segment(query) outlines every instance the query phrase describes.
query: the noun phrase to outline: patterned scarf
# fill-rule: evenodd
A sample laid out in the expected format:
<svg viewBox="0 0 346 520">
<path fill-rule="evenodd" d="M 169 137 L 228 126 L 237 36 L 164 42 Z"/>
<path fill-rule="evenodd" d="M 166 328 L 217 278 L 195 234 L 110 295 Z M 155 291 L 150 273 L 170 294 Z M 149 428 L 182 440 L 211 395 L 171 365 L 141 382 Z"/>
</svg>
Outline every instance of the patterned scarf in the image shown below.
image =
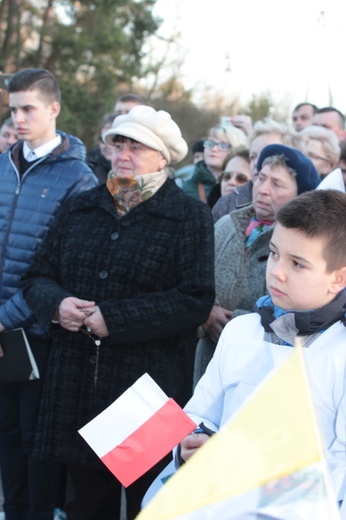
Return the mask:
<svg viewBox="0 0 346 520">
<path fill-rule="evenodd" d="M 153 196 L 164 183 L 167 178 L 166 172 L 162 171 L 125 178 L 126 177 L 117 177 L 112 170 L 108 175 L 107 184 L 107 188 L 112 196 L 119 216 L 121 217 L 127 214 L 133 208 Z"/>
<path fill-rule="evenodd" d="M 265 221 L 260 219 L 256 216 L 251 218 L 250 222 L 245 231 L 245 236 L 248 237 L 246 241 L 246 247 L 248 247 L 263 233 L 269 229 L 273 226 L 274 222 Z"/>
</svg>

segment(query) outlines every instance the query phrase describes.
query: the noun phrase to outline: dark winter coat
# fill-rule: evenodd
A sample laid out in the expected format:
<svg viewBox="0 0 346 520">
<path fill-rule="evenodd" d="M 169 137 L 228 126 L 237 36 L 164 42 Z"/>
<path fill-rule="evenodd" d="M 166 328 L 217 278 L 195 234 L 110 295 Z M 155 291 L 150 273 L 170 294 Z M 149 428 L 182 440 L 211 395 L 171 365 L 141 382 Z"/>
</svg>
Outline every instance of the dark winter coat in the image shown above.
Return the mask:
<svg viewBox="0 0 346 520">
<path fill-rule="evenodd" d="M 48 366 L 36 446 L 36 455 L 60 461 L 85 465 L 99 465 L 96 457 L 76 431 L 109 405 L 144 373 L 148 372 L 169 396 L 183 403 L 192 391 L 192 371 L 197 327 L 207 319 L 214 301 L 213 246 L 213 227 L 210 209 L 202 203 L 187 196 L 169 179 L 150 199 L 132 209 L 126 216 L 119 220 L 112 197 L 104 185 L 80 196 L 62 211 L 26 276 L 24 295 L 38 318 L 46 328 L 50 328 L 54 311 L 65 297 L 72 296 L 94 301 L 99 305 L 110 336 L 101 342 L 97 386 L 94 386 L 95 362 L 95 346 L 87 336 L 80 332 L 70 332 L 58 326 L 52 330 L 53 342 L 50 361 Z"/>
<path fill-rule="evenodd" d="M 111 169 L 111 163 L 101 152 L 99 148 L 90 151 L 87 156 L 87 162 L 90 167 L 98 180 L 99 184 L 103 184 L 106 183 L 108 175 Z"/>
<path fill-rule="evenodd" d="M 62 144 L 46 156 L 33 163 L 21 177 L 19 173 L 20 155 L 24 141 L 19 141 L 6 153 L 0 156 L 1 187 L 0 196 L 0 321 L 6 329 L 25 327 L 30 334 L 41 335 L 43 331 L 38 327 L 31 310 L 26 303 L 20 289 L 20 278 L 28 266 L 36 249 L 41 242 L 61 205 L 70 197 L 97 185 L 97 181 L 85 161 L 85 148 L 82 142 L 73 136 L 61 132 Z"/>
<path fill-rule="evenodd" d="M 245 185 L 239 186 L 235 188 L 233 192 L 222 197 L 220 197 L 212 208 L 212 212 L 215 223 L 223 216 L 241 208 L 251 205 L 252 199 L 253 181 L 248 181 Z"/>
</svg>

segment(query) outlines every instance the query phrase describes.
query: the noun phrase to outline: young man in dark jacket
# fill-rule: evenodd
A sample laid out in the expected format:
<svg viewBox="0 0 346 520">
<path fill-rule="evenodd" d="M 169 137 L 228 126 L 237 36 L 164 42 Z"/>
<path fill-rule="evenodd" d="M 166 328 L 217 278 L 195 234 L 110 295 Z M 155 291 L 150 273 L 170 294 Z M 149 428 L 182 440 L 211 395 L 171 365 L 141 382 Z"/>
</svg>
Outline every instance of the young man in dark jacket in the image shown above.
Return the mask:
<svg viewBox="0 0 346 520">
<path fill-rule="evenodd" d="M 60 111 L 60 91 L 54 76 L 46 69 L 25 69 L 13 75 L 8 86 L 10 111 L 19 141 L 0 157 L 1 184 L 0 201 L 0 318 L 0 332 L 20 327 L 24 328 L 38 365 L 40 380 L 0 384 L 0 463 L 5 502 L 4 507 L 7 520 L 52 520 L 56 488 L 56 468 L 52 465 L 34 460 L 31 455 L 42 385 L 44 379 L 46 362 L 49 354 L 50 340 L 36 322 L 30 309 L 23 298 L 20 283 L 21 277 L 26 270 L 35 251 L 45 235 L 58 209 L 67 198 L 97 185 L 97 181 L 85 161 L 85 149 L 83 143 L 75 137 L 56 131 L 56 119 Z"/>
</svg>

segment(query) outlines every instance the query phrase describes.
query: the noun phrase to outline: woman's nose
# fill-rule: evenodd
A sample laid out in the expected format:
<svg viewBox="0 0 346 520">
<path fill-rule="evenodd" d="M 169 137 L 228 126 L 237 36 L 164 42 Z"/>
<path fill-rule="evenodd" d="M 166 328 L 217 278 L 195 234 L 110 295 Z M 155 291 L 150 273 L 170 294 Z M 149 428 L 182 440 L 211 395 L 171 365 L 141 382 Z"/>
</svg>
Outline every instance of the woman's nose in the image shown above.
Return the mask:
<svg viewBox="0 0 346 520">
<path fill-rule="evenodd" d="M 261 183 L 259 187 L 259 192 L 267 194 L 269 192 L 270 188 L 270 183 L 268 179 L 264 179 Z"/>
</svg>

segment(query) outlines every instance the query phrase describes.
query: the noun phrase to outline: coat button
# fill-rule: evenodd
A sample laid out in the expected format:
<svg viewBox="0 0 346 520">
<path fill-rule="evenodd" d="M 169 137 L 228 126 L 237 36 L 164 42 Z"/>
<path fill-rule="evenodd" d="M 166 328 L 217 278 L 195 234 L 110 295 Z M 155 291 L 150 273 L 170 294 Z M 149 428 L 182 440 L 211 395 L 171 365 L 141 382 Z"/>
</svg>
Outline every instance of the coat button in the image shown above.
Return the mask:
<svg viewBox="0 0 346 520">
<path fill-rule="evenodd" d="M 109 276 L 108 275 L 107 271 L 101 271 L 99 274 L 99 278 L 104 279 L 105 279 Z"/>
<path fill-rule="evenodd" d="M 119 236 L 119 233 L 118 232 L 114 232 L 113 234 L 112 232 L 111 239 L 112 240 L 117 240 Z"/>
<path fill-rule="evenodd" d="M 91 355 L 89 359 L 90 364 L 95 365 L 96 363 L 96 357 L 95 355 Z"/>
</svg>

